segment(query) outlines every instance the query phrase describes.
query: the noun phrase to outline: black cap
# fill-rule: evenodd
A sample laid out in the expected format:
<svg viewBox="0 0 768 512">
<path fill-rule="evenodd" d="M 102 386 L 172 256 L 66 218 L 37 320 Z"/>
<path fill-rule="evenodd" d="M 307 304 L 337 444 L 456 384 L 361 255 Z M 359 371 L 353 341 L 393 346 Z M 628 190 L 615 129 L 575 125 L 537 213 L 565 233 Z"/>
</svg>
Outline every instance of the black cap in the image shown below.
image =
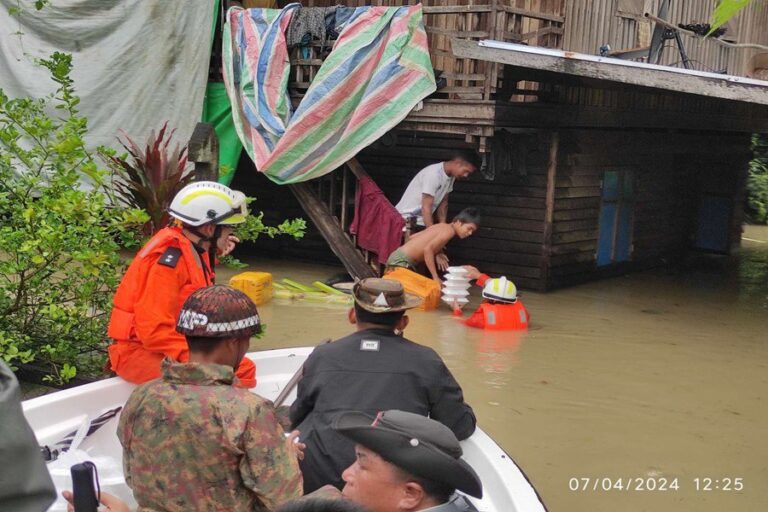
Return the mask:
<svg viewBox="0 0 768 512">
<path fill-rule="evenodd" d="M 360 412 L 346 412 L 339 416 L 334 423 L 333 427 L 337 432 L 375 452 L 388 461 L 405 471 L 422 478 L 447 485 L 477 498 L 482 498 L 482 485 L 475 471 L 461 458 L 462 450 L 458 440 L 451 430 L 441 423 L 420 415 L 397 410 L 391 410 L 379 413 L 376 417 Z"/>
</svg>

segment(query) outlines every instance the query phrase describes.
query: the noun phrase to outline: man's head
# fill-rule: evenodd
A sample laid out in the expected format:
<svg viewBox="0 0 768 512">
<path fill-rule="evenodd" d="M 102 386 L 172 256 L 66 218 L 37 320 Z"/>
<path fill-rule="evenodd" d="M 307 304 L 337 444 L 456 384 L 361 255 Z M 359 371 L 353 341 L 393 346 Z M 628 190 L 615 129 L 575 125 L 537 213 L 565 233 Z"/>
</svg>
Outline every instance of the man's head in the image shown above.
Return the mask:
<svg viewBox="0 0 768 512">
<path fill-rule="evenodd" d="M 440 423 L 420 415 L 394 410 L 379 413 L 375 419 L 367 414 L 353 412 L 345 413 L 335 421 L 334 430 L 356 442 L 356 461 L 341 474 L 345 484 L 343 495 L 347 498 L 363 505 L 372 512 L 419 511 L 445 503 L 456 489 L 476 497 L 482 497 L 482 487 L 479 479 L 470 466 L 460 459 L 462 451 L 458 441 L 450 430 Z"/>
<path fill-rule="evenodd" d="M 351 323 L 358 325 L 358 329 L 381 328 L 396 331 L 403 331 L 408 323 L 408 318 L 405 314 L 406 310 L 418 306 L 422 300 L 414 295 L 406 293 L 400 282 L 388 279 L 368 278 L 357 282 L 352 290 L 355 302 L 354 308 L 349 311 L 349 319 Z"/>
<path fill-rule="evenodd" d="M 452 225 L 458 237 L 463 239 L 468 237 L 475 233 L 479 229 L 480 223 L 480 214 L 476 208 L 466 208 L 453 218 Z"/>
<path fill-rule="evenodd" d="M 171 216 L 181 222 L 188 231 L 200 238 L 201 242 L 214 244 L 221 239 L 225 240 L 232 232 L 232 226 L 245 222 L 248 213 L 245 195 L 241 192 L 233 190 L 226 186 L 215 182 L 202 181 L 192 183 L 181 189 L 174 197 L 168 211 Z"/>
<path fill-rule="evenodd" d="M 444 169 L 448 175 L 458 179 L 466 179 L 479 168 L 481 162 L 476 152 L 469 150 L 456 150 L 450 154 L 450 158 L 444 162 Z"/>
<path fill-rule="evenodd" d="M 190 352 L 190 359 L 226 365 L 236 368 L 248 350 L 250 337 L 261 332 L 261 324 L 256 306 L 246 294 L 228 286 L 216 285 L 199 289 L 190 295 L 182 307 L 177 323 L 176 330 L 186 336 Z"/>
</svg>

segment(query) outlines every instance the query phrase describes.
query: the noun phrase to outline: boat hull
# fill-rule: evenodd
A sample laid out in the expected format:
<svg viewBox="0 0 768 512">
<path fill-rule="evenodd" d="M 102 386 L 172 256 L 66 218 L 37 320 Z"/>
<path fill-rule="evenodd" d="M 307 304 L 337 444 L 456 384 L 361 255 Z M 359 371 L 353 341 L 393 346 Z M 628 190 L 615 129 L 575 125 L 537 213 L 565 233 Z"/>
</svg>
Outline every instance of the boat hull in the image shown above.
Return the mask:
<svg viewBox="0 0 768 512">
<path fill-rule="evenodd" d="M 106 411 L 124 405 L 135 386 L 119 378 L 112 378 L 46 395 L 23 402 L 24 413 L 36 435 L 40 445 L 52 446 L 77 429 L 85 422 L 97 417 Z M 480 500 L 469 498 L 482 512 L 538 512 L 546 510 L 534 488 L 512 458 L 507 454 L 486 434 L 479 427 L 470 438 L 462 442 L 464 458 L 475 470 L 483 481 L 484 497 Z M 296 348 L 256 352 L 246 355 L 257 364 L 258 385 L 252 391 L 273 401 L 311 352 L 313 347 Z M 79 448 L 94 457 L 108 457 L 118 469 L 122 467 L 122 449 L 116 436 L 117 418 L 113 418 L 81 443 Z M 130 500 L 130 490 L 126 487 L 118 489 L 118 494 Z M 285 403 L 290 404 L 296 397 L 295 389 L 289 396 Z"/>
</svg>

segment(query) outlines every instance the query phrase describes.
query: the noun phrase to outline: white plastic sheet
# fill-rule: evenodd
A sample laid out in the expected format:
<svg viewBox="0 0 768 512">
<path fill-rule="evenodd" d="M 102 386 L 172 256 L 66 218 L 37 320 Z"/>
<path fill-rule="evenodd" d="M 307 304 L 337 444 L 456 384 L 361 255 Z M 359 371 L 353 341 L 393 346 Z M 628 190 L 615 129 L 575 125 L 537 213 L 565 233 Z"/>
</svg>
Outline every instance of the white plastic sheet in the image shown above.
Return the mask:
<svg viewBox="0 0 768 512">
<path fill-rule="evenodd" d="M 164 0 L 54 0 L 40 11 L 35 11 L 32 0 L 22 0 L 23 13 L 19 16 L 9 16 L 7 8 L 19 6 L 17 0 L 0 0 L 0 88 L 11 97 L 43 97 L 56 89 L 46 70 L 35 64 L 35 59 L 48 56 L 54 51 L 72 52 L 74 68 L 72 75 L 77 93 L 81 98 L 80 111 L 89 121 L 88 144 L 117 147 L 115 138 L 121 129 L 138 141 L 143 141 L 152 129 L 157 129 L 167 120 L 180 141 L 186 142 L 201 117 L 209 64 L 214 0 L 191 0 L 180 2 Z"/>
</svg>

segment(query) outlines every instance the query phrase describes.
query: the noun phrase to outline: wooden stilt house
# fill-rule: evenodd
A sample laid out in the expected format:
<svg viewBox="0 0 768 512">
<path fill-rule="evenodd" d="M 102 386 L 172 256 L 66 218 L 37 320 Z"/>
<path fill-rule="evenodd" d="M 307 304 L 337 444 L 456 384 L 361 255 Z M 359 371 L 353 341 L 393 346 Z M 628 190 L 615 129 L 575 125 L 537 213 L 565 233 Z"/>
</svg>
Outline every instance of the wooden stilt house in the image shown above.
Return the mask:
<svg viewBox="0 0 768 512">
<path fill-rule="evenodd" d="M 453 264 L 471 263 L 490 274 L 507 276 L 524 288 L 545 290 L 669 262 L 691 250 L 730 253 L 739 243 L 751 133 L 768 131 L 768 83 L 739 78 L 755 71 L 748 66 L 763 45 L 768 45 L 768 9 L 750 8 L 732 23 L 734 37 L 724 43 L 706 40 L 666 27 L 708 20 L 714 1 L 669 2 L 526 0 L 431 1 L 423 3 L 433 65 L 446 84 L 396 128 L 359 154 L 355 163 L 293 191 L 270 183 L 243 158 L 234 185 L 255 194 L 268 219 L 310 215 L 319 229 L 299 242 L 277 239 L 260 244 L 260 250 L 285 257 L 332 262 L 340 258 L 352 274 L 360 274 L 360 256 L 350 264 L 355 240 L 343 234 L 353 215 L 356 174 L 367 172 L 395 204 L 415 172 L 459 147 L 476 149 L 484 157 L 483 169 L 466 181 L 457 182 L 451 195 L 449 216 L 470 205 L 481 209 L 484 225 L 474 237 L 449 245 L 448 254 Z M 295 59 L 293 88 L 299 99 L 321 61 L 314 55 Z M 676 43 L 655 57 L 659 65 L 647 64 L 649 52 L 660 36 L 664 45 L 674 37 Z M 634 60 L 616 60 L 611 55 L 634 56 Z M 331 2 L 314 1 L 305 5 L 325 5 Z M 685 54 L 687 70 L 678 64 Z"/>
</svg>

